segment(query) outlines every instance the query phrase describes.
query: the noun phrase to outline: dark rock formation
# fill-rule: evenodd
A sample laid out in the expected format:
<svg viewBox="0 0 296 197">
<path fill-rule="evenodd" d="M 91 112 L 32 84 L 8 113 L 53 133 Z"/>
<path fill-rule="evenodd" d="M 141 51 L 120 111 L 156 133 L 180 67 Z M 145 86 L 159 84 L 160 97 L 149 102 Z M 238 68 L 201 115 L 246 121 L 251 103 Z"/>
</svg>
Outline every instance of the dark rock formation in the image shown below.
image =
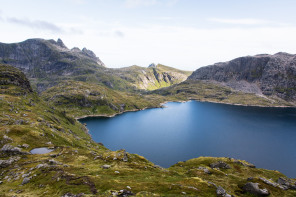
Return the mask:
<svg viewBox="0 0 296 197">
<path fill-rule="evenodd" d="M 258 196 L 267 196 L 269 195 L 269 191 L 266 188 L 262 189 L 259 188 L 259 183 L 257 183 L 249 182 L 245 184 L 242 189 L 243 189 L 244 192 L 248 192 L 252 194 L 254 194 Z"/>
<path fill-rule="evenodd" d="M 19 155 L 30 154 L 27 152 L 23 152 L 20 148 L 12 146 L 13 145 L 5 144 L 1 149 L 0 151 L 3 153 L 10 155 Z"/>
<path fill-rule="evenodd" d="M 267 55 L 265 54 L 261 55 L 241 57 L 227 62 L 219 63 L 197 69 L 188 79 L 195 80 L 213 80 L 224 84 L 237 90 L 240 90 L 244 92 L 250 92 L 259 94 L 263 94 L 268 96 L 275 95 L 287 101 L 296 101 L 296 55 L 293 55 L 285 53 L 278 53 L 274 55 Z"/>
<path fill-rule="evenodd" d="M 210 166 L 211 168 L 215 168 L 230 169 L 231 168 L 228 164 L 222 161 L 219 161 L 215 163 L 211 163 Z"/>
<path fill-rule="evenodd" d="M 0 83 L 1 89 L 6 89 L 2 86 L 9 85 L 13 85 L 21 87 L 24 92 L 32 92 L 32 87 L 31 89 L 30 83 L 23 73 L 17 69 L 11 66 L 3 64 L 0 63 Z"/>
<path fill-rule="evenodd" d="M 94 73 L 98 69 L 102 69 L 104 65 L 96 55 L 91 51 L 84 48 L 83 50 L 70 50 L 66 47 L 61 39 L 58 39 L 57 42 L 53 40 L 35 39 L 29 39 L 23 42 L 11 44 L 0 43 L 0 62 L 11 65 L 23 71 L 28 78 L 33 81 L 36 81 L 37 90 L 40 92 L 56 84 L 60 80 L 81 76 L 90 73 Z M 81 77 L 78 79 L 82 80 L 85 79 Z M 43 80 L 38 81 L 39 79 Z"/>
</svg>

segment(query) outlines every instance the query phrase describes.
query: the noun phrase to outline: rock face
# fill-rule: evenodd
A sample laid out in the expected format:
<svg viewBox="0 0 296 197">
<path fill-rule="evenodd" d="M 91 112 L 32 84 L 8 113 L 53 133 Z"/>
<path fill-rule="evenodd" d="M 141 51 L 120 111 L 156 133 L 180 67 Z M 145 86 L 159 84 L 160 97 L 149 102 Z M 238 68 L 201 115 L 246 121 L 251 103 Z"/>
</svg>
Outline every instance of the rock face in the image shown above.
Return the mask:
<svg viewBox="0 0 296 197">
<path fill-rule="evenodd" d="M 230 169 L 231 168 L 228 164 L 222 161 L 219 161 L 215 163 L 211 163 L 210 166 L 211 168 L 215 168 Z"/>
<path fill-rule="evenodd" d="M 91 51 L 85 48 L 82 50 L 69 50 L 60 38 L 56 41 L 52 40 L 36 39 L 30 39 L 23 42 L 11 44 L 0 43 L 0 62 L 11 65 L 22 70 L 31 81 L 36 81 L 37 90 L 40 92 L 56 84 L 53 82 L 61 78 L 69 78 L 69 76 L 75 76 L 77 77 L 89 73 L 94 72 L 95 69 L 103 68 L 105 66 L 97 56 Z M 38 82 L 38 79 L 43 79 L 42 82 Z"/>
<path fill-rule="evenodd" d="M 3 64 L 0 63 L 0 86 L 13 85 L 15 85 L 19 87 L 25 92 L 32 92 L 32 87 L 31 89 L 30 83 L 23 73 L 17 69 L 11 66 Z M 2 90 L 6 90 L 5 89 L 3 86 Z"/>
<path fill-rule="evenodd" d="M 249 182 L 245 184 L 242 189 L 246 192 L 248 192 L 255 195 L 260 196 L 267 196 L 269 195 L 269 191 L 268 190 L 264 188 L 265 189 L 260 189 L 259 187 L 259 183 L 257 183 Z"/>
<path fill-rule="evenodd" d="M 227 62 L 219 63 L 197 69 L 188 79 L 195 80 L 211 80 L 219 82 L 237 90 L 259 94 L 263 94 L 267 96 L 274 95 L 288 101 L 296 101 L 296 55 L 293 55 L 285 53 L 278 53 L 274 55 L 267 55 L 267 54 L 252 56 L 241 57 Z"/>
</svg>

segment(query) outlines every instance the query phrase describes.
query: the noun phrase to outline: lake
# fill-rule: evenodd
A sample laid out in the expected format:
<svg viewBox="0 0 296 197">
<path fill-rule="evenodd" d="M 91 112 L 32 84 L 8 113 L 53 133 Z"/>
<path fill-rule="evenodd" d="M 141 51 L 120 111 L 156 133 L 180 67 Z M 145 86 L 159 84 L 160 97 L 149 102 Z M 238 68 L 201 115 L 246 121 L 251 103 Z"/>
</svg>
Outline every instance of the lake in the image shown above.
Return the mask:
<svg viewBox="0 0 296 197">
<path fill-rule="evenodd" d="M 124 113 L 111 118 L 102 117 L 81 119 L 81 123 L 86 123 L 94 141 L 103 143 L 106 147 L 112 150 L 125 149 L 129 152 L 138 154 L 145 157 L 154 163 L 163 167 L 168 167 L 178 162 L 201 156 L 228 157 L 245 160 L 256 165 L 256 167 L 279 171 L 292 178 L 296 178 L 296 109 L 290 108 L 268 108 L 237 106 L 204 102 L 191 101 L 184 103 L 172 102 L 165 104 L 166 108 L 161 108 L 149 109 L 141 111 Z"/>
</svg>

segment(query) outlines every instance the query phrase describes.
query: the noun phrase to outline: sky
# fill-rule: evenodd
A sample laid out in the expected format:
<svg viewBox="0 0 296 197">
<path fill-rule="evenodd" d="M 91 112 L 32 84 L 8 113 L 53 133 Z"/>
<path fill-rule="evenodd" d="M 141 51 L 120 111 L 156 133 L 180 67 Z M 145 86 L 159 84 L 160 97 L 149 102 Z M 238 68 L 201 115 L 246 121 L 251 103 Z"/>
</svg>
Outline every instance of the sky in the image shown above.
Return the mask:
<svg viewBox="0 0 296 197">
<path fill-rule="evenodd" d="M 68 48 L 78 47 L 81 49 L 85 47 L 91 50 L 104 62 L 107 67 L 122 67 L 134 65 L 147 66 L 152 63 L 159 63 L 185 70 L 192 70 L 219 62 L 228 61 L 237 57 L 251 55 L 282 52 L 296 54 L 296 0 L 290 0 L 24 0 L 0 0 L 0 43 L 15 43 L 31 38 L 57 39 L 61 38 Z"/>
</svg>

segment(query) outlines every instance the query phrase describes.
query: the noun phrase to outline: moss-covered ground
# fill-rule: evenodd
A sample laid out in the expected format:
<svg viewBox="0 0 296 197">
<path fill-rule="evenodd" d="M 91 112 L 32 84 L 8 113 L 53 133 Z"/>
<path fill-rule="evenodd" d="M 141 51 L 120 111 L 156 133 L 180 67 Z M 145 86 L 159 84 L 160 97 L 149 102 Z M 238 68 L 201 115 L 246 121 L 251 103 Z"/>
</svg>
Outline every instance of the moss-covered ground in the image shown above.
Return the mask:
<svg viewBox="0 0 296 197">
<path fill-rule="evenodd" d="M 0 150 L 0 196 L 62 196 L 67 193 L 76 194 L 82 194 L 86 196 L 105 196 L 120 195 L 124 189 L 138 196 L 216 196 L 216 186 L 222 186 L 227 193 L 236 196 L 253 196 L 242 191 L 242 186 L 246 183 L 248 178 L 253 177 L 252 181 L 259 183 L 261 188 L 267 188 L 270 192 L 270 196 L 276 197 L 281 196 L 296 196 L 296 190 L 285 190 L 265 184 L 260 178 L 270 179 L 273 183 L 280 177 L 286 177 L 279 172 L 249 167 L 246 161 L 239 161 L 229 158 L 222 158 L 202 157 L 178 163 L 168 168 L 160 168 L 141 156 L 127 153 L 123 150 L 111 151 L 100 144 L 94 142 L 88 134 L 86 128 L 72 117 L 93 114 L 112 114 L 119 112 L 119 108 L 125 104 L 125 110 L 140 109 L 146 107 L 152 107 L 169 98 L 175 100 L 183 98 L 187 100 L 182 91 L 175 95 L 161 96 L 156 96 L 149 94 L 125 94 L 100 87 L 92 87 L 87 84 L 78 82 L 69 82 L 73 87 L 66 83 L 57 87 L 61 90 L 51 89 L 43 95 L 44 100 L 26 87 L 19 86 L 21 84 L 5 83 L 1 84 L 0 106 L 1 110 L 0 117 L 0 148 L 9 145 L 19 148 L 17 152 Z M 97 105 L 98 112 L 77 113 L 76 110 L 88 108 L 84 105 L 93 104 L 102 100 L 106 103 Z M 226 89 L 219 87 L 212 89 L 205 84 L 201 84 L 200 90 L 207 91 L 204 97 L 219 89 L 221 94 L 229 95 Z M 40 147 L 46 147 L 54 151 L 44 154 L 29 154 L 30 150 Z M 219 161 L 223 161 L 229 165 L 231 169 L 223 169 L 211 168 L 210 164 Z M 81 94 L 87 99 L 79 106 Z M 100 109 L 100 106 L 105 106 L 107 110 Z M 205 173 L 204 168 L 208 169 L 210 173 Z M 231 99 L 236 97 L 227 97 Z"/>
</svg>

